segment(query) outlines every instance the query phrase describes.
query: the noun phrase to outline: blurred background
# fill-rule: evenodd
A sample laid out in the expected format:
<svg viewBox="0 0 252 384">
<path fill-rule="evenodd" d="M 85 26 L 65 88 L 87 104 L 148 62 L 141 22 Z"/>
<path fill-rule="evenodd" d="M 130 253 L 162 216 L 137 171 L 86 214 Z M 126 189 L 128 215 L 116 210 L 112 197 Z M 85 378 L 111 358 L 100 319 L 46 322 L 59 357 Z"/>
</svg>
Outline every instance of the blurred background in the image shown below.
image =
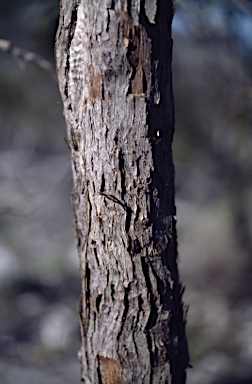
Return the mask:
<svg viewBox="0 0 252 384">
<path fill-rule="evenodd" d="M 244 0 L 176 0 L 173 27 L 174 48 L 173 65 L 173 78 L 176 112 L 176 131 L 174 139 L 174 158 L 176 173 L 176 200 L 178 221 L 179 261 L 181 279 L 185 287 L 184 302 L 189 305 L 187 331 L 192 368 L 188 370 L 188 384 L 252 384 L 252 123 L 252 1 Z M 62 105 L 55 76 L 53 48 L 58 18 L 58 0 L 0 0 L 0 40 L 0 68 L 0 297 L 0 382 L 4 384 L 25 384 L 29 382 L 53 384 L 80 383 L 80 370 L 76 355 L 80 345 L 77 307 L 81 288 L 77 254 L 74 243 L 73 220 L 70 199 L 72 180 L 68 147 L 65 142 L 65 125 L 62 115 Z M 26 51 L 38 54 L 42 57 L 28 55 Z"/>
</svg>

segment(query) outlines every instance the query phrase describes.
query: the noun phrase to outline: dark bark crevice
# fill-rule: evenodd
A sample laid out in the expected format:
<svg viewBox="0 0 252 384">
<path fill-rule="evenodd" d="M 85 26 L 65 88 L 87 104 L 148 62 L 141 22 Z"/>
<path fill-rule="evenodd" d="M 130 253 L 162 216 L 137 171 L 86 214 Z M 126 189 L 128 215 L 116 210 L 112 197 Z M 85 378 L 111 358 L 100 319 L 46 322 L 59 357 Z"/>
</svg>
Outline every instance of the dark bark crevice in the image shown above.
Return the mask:
<svg viewBox="0 0 252 384">
<path fill-rule="evenodd" d="M 126 288 L 125 287 L 124 296 L 124 308 L 122 316 L 121 325 L 121 327 L 117 335 L 117 340 L 120 340 L 120 338 L 122 334 L 124 325 L 125 325 L 125 319 L 126 319 L 129 308 L 128 292 L 130 288 L 130 287 Z"/>
</svg>

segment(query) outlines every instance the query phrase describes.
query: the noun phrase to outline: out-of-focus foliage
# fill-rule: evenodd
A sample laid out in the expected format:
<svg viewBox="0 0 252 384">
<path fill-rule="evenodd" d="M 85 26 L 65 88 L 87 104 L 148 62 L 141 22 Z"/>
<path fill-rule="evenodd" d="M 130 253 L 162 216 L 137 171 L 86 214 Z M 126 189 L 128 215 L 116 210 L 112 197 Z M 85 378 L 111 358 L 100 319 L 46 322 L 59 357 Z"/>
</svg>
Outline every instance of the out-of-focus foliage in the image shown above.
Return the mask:
<svg viewBox="0 0 252 384">
<path fill-rule="evenodd" d="M 205 383 L 221 382 L 220 376 L 231 383 L 234 377 L 237 384 L 245 378 L 250 382 L 252 375 L 250 364 L 252 356 L 252 339 L 250 334 L 252 290 L 251 278 L 252 260 L 252 211 L 251 207 L 252 191 L 252 83 L 251 78 L 252 40 L 252 14 L 250 1 L 181 1 L 177 4 L 173 27 L 174 43 L 174 54 L 173 75 L 176 111 L 176 130 L 174 142 L 174 152 L 177 180 L 178 234 L 181 263 L 182 279 L 187 286 L 185 300 L 189 302 L 188 327 L 189 347 L 194 367 L 189 373 L 189 383 Z"/>
<path fill-rule="evenodd" d="M 178 220 L 178 234 L 181 277 L 186 286 L 184 301 L 189 304 L 188 321 L 188 335 L 193 369 L 189 370 L 188 384 L 248 383 L 252 381 L 252 309 L 251 257 L 252 249 L 252 80 L 252 0 L 176 0 L 173 27 L 174 48 L 173 61 L 173 77 L 176 112 L 176 130 L 174 140 Z M 80 288 L 77 254 L 75 250 L 70 199 L 71 179 L 69 152 L 64 140 L 65 132 L 61 101 L 56 82 L 38 66 L 17 60 L 5 52 L 0 52 L 0 185 L 1 192 L 0 209 L 0 307 L 0 382 L 4 384 L 49 383 L 78 383 L 80 377 L 76 354 L 79 347 L 77 314 L 76 310 Z M 13 45 L 41 55 L 53 63 L 53 46 L 59 7 L 58 0 L 0 0 L 0 39 L 10 40 Z"/>
<path fill-rule="evenodd" d="M 71 174 L 68 148 L 64 141 L 65 125 L 62 113 L 62 106 L 57 83 L 51 76 L 37 65 L 21 60 L 17 60 L 8 53 L 0 51 L 0 188 L 1 192 L 0 211 L 0 382 L 4 384 L 26 384 L 30 382 L 55 384 L 79 383 L 80 371 L 77 359 L 79 339 L 77 308 L 80 289 L 80 279 L 72 225 L 72 212 L 70 200 L 71 186 Z M 39 54 L 54 65 L 53 47 L 58 15 L 58 0 L 40 1 L 10 0 L 0 2 L 0 38 L 11 41 L 12 45 Z"/>
</svg>

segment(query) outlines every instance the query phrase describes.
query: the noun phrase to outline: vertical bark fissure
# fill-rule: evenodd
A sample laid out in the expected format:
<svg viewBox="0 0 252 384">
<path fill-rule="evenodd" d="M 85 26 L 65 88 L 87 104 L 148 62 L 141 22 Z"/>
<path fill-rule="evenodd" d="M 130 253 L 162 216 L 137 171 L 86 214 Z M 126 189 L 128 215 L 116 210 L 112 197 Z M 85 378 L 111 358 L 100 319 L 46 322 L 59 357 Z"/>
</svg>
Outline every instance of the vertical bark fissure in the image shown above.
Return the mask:
<svg viewBox="0 0 252 384">
<path fill-rule="evenodd" d="M 75 217 L 76 239 L 83 279 L 82 300 L 80 307 L 80 318 L 82 325 L 82 347 L 80 353 L 83 382 L 90 384 L 101 382 L 105 384 L 128 383 L 154 384 L 161 383 L 183 384 L 188 360 L 184 328 L 183 308 L 177 268 L 177 262 L 174 193 L 174 175 L 171 151 L 171 146 L 174 127 L 174 114 L 171 81 L 171 39 L 172 1 L 158 0 L 119 0 L 73 1 L 61 0 L 61 12 L 56 44 L 56 59 L 60 88 L 63 101 L 73 168 L 73 204 Z"/>
</svg>

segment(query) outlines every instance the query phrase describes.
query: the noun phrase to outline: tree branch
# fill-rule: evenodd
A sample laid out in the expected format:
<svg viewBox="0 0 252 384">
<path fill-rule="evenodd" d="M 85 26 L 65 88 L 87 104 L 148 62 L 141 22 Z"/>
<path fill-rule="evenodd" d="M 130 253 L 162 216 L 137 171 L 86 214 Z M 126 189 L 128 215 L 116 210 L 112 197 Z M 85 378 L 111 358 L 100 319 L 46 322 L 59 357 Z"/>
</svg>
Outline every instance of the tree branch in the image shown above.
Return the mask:
<svg viewBox="0 0 252 384">
<path fill-rule="evenodd" d="M 42 69 L 49 73 L 56 82 L 57 78 L 55 69 L 54 65 L 51 64 L 51 62 L 45 59 L 39 55 L 35 53 L 12 45 L 11 41 L 9 40 L 4 39 L 0 39 L 0 50 L 4 52 L 9 53 L 15 58 L 20 60 L 25 63 L 34 63 Z"/>
</svg>

